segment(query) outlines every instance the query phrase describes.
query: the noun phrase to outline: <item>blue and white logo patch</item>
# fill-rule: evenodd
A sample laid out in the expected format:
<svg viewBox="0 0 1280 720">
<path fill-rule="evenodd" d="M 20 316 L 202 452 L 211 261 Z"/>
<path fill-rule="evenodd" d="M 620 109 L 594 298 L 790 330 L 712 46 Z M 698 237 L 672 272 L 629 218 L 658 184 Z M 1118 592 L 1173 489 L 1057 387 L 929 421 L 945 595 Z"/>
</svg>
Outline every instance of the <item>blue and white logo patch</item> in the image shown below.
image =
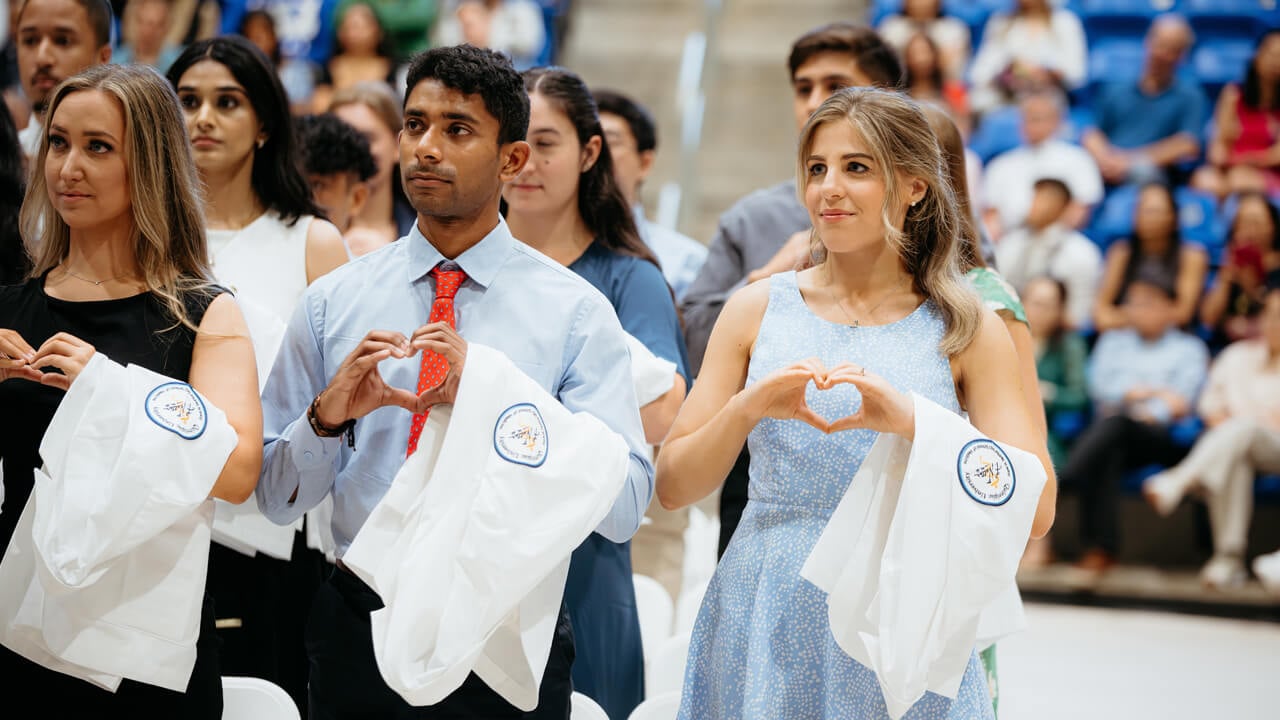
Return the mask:
<svg viewBox="0 0 1280 720">
<path fill-rule="evenodd" d="M 185 439 L 192 440 L 202 436 L 207 424 L 207 412 L 203 401 L 189 384 L 177 382 L 170 382 L 158 386 L 149 393 L 144 405 L 148 418 L 157 425 Z"/>
<path fill-rule="evenodd" d="M 983 438 L 970 441 L 960 451 L 957 464 L 960 485 L 971 498 L 980 503 L 991 506 L 999 506 L 1008 502 L 1013 495 L 1016 483 L 1014 468 L 1008 456 L 998 444 L 991 440 Z"/>
<path fill-rule="evenodd" d="M 546 425 L 536 407 L 528 403 L 521 403 L 512 406 L 503 411 L 495 424 L 494 437 L 495 451 L 504 459 L 510 462 L 536 468 L 544 463 L 548 453 L 548 438 Z"/>
</svg>

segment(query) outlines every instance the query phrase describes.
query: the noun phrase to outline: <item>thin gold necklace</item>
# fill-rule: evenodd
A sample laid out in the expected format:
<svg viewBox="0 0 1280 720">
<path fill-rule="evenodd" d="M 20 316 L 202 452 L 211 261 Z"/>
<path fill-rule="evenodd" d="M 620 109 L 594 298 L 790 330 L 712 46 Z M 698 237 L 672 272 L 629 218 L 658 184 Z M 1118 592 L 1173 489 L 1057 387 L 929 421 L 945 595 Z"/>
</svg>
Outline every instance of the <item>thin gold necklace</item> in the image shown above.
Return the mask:
<svg viewBox="0 0 1280 720">
<path fill-rule="evenodd" d="M 121 274 L 101 280 L 94 280 L 81 276 L 73 271 L 68 267 L 62 267 L 63 272 L 81 281 L 92 284 L 96 286 L 100 286 L 105 283 L 125 277 L 127 274 Z"/>
<path fill-rule="evenodd" d="M 851 327 L 856 329 L 861 327 L 859 320 L 852 317 L 845 307 L 843 301 L 837 297 L 834 291 L 834 280 L 829 270 L 828 274 L 829 280 L 828 291 L 829 295 L 845 317 Z M 898 283 L 878 302 L 864 314 L 869 319 L 873 316 L 874 312 L 889 298 L 896 294 L 902 283 Z"/>
</svg>

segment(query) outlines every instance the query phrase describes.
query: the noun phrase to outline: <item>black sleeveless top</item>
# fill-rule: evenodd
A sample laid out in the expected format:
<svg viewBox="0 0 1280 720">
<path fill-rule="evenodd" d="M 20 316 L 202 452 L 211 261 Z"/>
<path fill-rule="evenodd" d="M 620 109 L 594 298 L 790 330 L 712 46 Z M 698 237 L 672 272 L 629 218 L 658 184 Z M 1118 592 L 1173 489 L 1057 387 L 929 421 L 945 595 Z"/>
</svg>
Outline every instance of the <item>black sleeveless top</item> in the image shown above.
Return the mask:
<svg viewBox="0 0 1280 720">
<path fill-rule="evenodd" d="M 43 277 L 19 285 L 0 287 L 0 328 L 16 331 L 35 350 L 57 332 L 65 332 L 93 345 L 97 352 L 122 365 L 135 364 L 177 380 L 188 381 L 196 332 L 174 322 L 161 299 L 150 292 L 115 300 L 75 302 L 58 299 L 45 294 Z M 43 464 L 38 453 L 41 440 L 65 392 L 23 379 L 11 379 L 0 383 L 0 459 L 3 463 L 4 502 L 0 514 L 0 551 L 6 548 L 33 486 L 33 470 Z M 218 288 L 188 294 L 183 300 L 190 321 L 198 326 L 213 298 L 226 291 Z"/>
</svg>

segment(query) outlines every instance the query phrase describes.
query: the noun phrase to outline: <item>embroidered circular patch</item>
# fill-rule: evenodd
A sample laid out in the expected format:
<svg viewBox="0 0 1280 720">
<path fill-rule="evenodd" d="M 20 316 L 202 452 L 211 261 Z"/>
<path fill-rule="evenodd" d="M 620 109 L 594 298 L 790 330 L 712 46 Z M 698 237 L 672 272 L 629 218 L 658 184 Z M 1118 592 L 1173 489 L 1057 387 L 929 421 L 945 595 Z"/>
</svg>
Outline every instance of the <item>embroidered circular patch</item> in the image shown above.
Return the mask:
<svg viewBox="0 0 1280 720">
<path fill-rule="evenodd" d="M 546 425 L 536 407 L 528 403 L 521 403 L 512 406 L 503 411 L 495 424 L 494 437 L 495 451 L 507 461 L 532 467 L 538 467 L 544 463 L 548 452 L 548 438 Z"/>
<path fill-rule="evenodd" d="M 1007 503 L 1014 493 L 1016 479 L 1012 464 L 1008 456 L 1000 446 L 991 440 L 984 438 L 973 440 L 965 444 L 959 453 L 957 467 L 960 484 L 967 494 L 977 502 L 991 506 L 999 506 Z"/>
<path fill-rule="evenodd" d="M 155 424 L 185 439 L 191 440 L 200 437 L 205 430 L 207 423 L 206 408 L 203 401 L 189 384 L 178 382 L 170 382 L 158 386 L 149 393 L 145 402 L 145 409 L 148 416 Z"/>
</svg>

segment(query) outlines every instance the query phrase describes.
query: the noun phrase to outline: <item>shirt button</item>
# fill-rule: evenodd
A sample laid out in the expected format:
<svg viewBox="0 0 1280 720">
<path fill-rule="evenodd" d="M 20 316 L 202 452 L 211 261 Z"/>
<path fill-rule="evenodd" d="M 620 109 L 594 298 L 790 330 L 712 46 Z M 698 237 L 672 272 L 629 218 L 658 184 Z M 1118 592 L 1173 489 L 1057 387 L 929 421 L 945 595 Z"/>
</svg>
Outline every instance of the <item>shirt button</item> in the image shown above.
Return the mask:
<svg viewBox="0 0 1280 720">
<path fill-rule="evenodd" d="M 309 461 L 313 459 L 314 455 L 312 451 L 304 451 L 303 455 L 305 460 Z"/>
</svg>

